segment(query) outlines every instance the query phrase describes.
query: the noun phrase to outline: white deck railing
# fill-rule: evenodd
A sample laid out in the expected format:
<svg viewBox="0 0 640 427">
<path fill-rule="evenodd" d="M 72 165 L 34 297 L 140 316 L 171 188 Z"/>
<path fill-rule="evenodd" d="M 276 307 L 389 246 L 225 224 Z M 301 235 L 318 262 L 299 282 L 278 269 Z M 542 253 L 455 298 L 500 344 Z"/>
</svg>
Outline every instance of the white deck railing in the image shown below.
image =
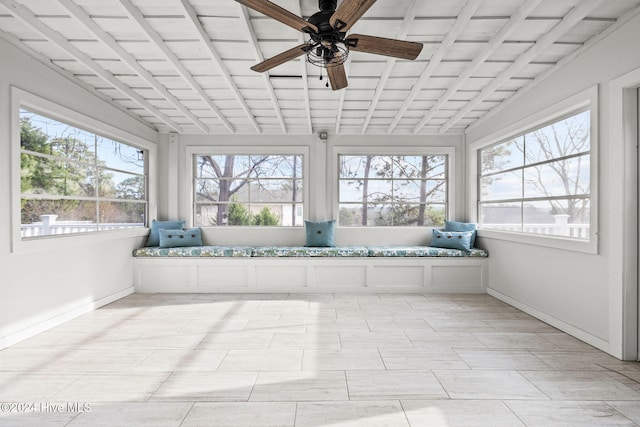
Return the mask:
<svg viewBox="0 0 640 427">
<path fill-rule="evenodd" d="M 56 215 L 43 215 L 40 222 L 29 224 L 21 224 L 21 238 L 45 236 L 89 232 L 134 228 L 144 227 L 144 223 L 102 223 L 98 224 L 91 221 L 56 221 Z"/>
</svg>

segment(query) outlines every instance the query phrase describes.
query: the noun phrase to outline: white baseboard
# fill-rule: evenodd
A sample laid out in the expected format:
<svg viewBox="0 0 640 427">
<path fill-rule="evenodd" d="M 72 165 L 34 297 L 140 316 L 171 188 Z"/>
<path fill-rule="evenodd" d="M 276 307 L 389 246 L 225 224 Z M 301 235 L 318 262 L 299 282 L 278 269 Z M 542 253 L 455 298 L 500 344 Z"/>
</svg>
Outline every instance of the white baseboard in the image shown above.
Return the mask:
<svg viewBox="0 0 640 427">
<path fill-rule="evenodd" d="M 47 319 L 43 319 L 28 327 L 0 338 L 0 350 L 1 350 L 40 333 L 50 329 L 84 314 L 106 305 L 134 293 L 134 287 L 129 287 L 112 294 L 89 303 L 83 304 L 70 310 L 64 312 Z"/>
<path fill-rule="evenodd" d="M 609 342 L 565 322 L 539 310 L 512 298 L 494 289 L 488 288 L 487 293 L 492 296 L 558 329 L 588 344 L 593 346 L 598 349 L 610 354 Z"/>
</svg>

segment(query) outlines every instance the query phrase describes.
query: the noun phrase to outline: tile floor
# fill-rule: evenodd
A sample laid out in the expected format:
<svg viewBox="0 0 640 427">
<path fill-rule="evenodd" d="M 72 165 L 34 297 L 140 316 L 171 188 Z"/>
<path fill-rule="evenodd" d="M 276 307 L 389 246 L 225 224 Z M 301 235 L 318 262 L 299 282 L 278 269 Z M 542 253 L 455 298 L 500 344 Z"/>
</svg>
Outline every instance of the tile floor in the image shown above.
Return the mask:
<svg viewBox="0 0 640 427">
<path fill-rule="evenodd" d="M 0 352 L 0 402 L 30 403 L 19 412 L 16 404 L 0 412 L 0 425 L 23 426 L 308 426 L 568 426 L 617 426 L 640 425 L 640 363 L 621 362 L 489 296 L 480 295 L 291 295 L 135 294 L 6 349 Z M 91 411 L 80 410 L 86 402 Z"/>
</svg>

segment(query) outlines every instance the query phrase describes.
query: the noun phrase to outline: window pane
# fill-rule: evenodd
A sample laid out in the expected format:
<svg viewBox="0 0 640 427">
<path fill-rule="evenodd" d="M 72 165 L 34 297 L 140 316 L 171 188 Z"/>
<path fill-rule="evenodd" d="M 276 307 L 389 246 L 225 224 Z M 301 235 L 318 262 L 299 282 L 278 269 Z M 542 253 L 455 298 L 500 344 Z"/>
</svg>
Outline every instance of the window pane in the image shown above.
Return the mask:
<svg viewBox="0 0 640 427">
<path fill-rule="evenodd" d="M 587 111 L 547 126 L 532 132 L 525 135 L 526 157 L 526 164 L 531 164 L 587 152 L 590 150 L 590 113 Z"/>
<path fill-rule="evenodd" d="M 262 180 L 259 182 L 253 182 L 250 187 L 250 203 L 292 202 L 294 194 L 294 186 L 292 180 L 272 180 Z M 296 202 L 301 200 L 299 188 L 296 188 Z"/>
<path fill-rule="evenodd" d="M 198 227 L 203 227 L 217 225 L 218 211 L 218 205 L 210 204 L 197 204 L 196 207 L 194 222 L 194 225 Z"/>
<path fill-rule="evenodd" d="M 220 156 L 196 156 L 196 167 L 197 177 L 210 178 L 220 178 L 247 177 L 251 170 L 250 161 L 250 156 L 242 155 L 224 155 Z"/>
<path fill-rule="evenodd" d="M 590 209 L 590 203 L 589 199 L 568 199 L 564 200 L 554 200 L 526 203 L 524 207 L 524 231 L 531 233 L 566 236 L 585 239 L 589 239 Z"/>
<path fill-rule="evenodd" d="M 140 174 L 144 174 L 144 152 L 137 148 L 103 137 L 98 137 L 96 146 L 98 163 L 112 168 Z"/>
<path fill-rule="evenodd" d="M 481 178 L 480 187 L 480 200 L 504 200 L 520 198 L 522 197 L 522 170 L 512 171 Z"/>
<path fill-rule="evenodd" d="M 94 179 L 93 170 L 79 164 L 55 160 L 34 155 L 21 153 L 21 189 L 23 194 L 32 194 L 56 196 L 66 196 L 89 197 L 95 196 Z"/>
<path fill-rule="evenodd" d="M 103 169 L 99 169 L 100 173 L 99 197 L 135 200 L 145 200 L 145 180 L 144 176 L 135 175 Z"/>
<path fill-rule="evenodd" d="M 590 156 L 583 156 L 566 159 L 531 167 L 525 168 L 525 175 L 524 198 L 530 198 L 549 197 L 571 195 L 587 195 L 590 191 Z"/>
<path fill-rule="evenodd" d="M 392 168 L 392 159 L 387 156 L 376 156 L 370 155 L 366 156 L 340 156 L 340 178 L 362 178 L 367 177 L 372 178 L 385 176 L 389 176 Z"/>
<path fill-rule="evenodd" d="M 21 233 L 22 237 L 29 237 L 97 231 L 96 216 L 96 202 L 91 201 L 71 200 L 28 200 L 22 199 Z"/>
<path fill-rule="evenodd" d="M 392 182 L 388 180 L 371 180 L 355 181 L 340 181 L 340 202 L 357 202 L 362 201 L 367 197 L 369 202 L 385 200 L 391 200 L 392 194 Z"/>
<path fill-rule="evenodd" d="M 219 181 L 212 179 L 197 179 L 195 183 L 195 194 L 196 202 L 213 201 L 218 201 L 219 193 Z"/>
<path fill-rule="evenodd" d="M 21 148 L 27 150 L 92 164 L 95 162 L 95 135 L 91 133 L 57 121 L 25 110 L 21 110 Z"/>
<path fill-rule="evenodd" d="M 480 205 L 480 214 L 482 226 L 484 228 L 497 229 L 502 230 L 521 231 L 522 215 L 522 202 L 514 202 L 512 203 L 484 203 Z"/>
<path fill-rule="evenodd" d="M 522 166 L 524 163 L 524 138 L 521 137 L 481 150 L 481 173 L 485 174 L 497 172 L 504 170 Z"/>
<path fill-rule="evenodd" d="M 445 176 L 445 166 L 446 156 L 393 156 L 393 177 L 398 178 L 407 178 L 411 179 L 428 178 L 438 178 L 443 179 Z"/>
<path fill-rule="evenodd" d="M 100 230 L 105 230 L 123 228 L 143 227 L 145 218 L 146 204 L 142 203 L 124 202 L 100 202 L 99 207 Z"/>
<path fill-rule="evenodd" d="M 299 178 L 302 177 L 302 161 L 301 156 L 273 155 L 251 156 L 251 164 L 255 173 L 252 173 L 252 177 L 263 178 L 282 178 L 293 177 L 294 175 Z"/>
<path fill-rule="evenodd" d="M 433 202 L 439 202 L 444 203 L 446 200 L 445 185 L 445 181 L 437 181 L 431 180 L 427 181 L 405 180 L 395 180 L 393 183 L 393 192 L 394 202 L 414 202 L 418 203 Z"/>
</svg>

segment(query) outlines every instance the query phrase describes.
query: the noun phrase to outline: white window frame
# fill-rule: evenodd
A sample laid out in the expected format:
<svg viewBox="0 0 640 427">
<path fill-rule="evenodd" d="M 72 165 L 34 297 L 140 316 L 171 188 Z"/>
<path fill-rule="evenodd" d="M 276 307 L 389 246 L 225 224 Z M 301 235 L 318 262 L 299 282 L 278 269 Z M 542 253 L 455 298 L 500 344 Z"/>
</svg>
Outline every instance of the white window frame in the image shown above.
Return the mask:
<svg viewBox="0 0 640 427">
<path fill-rule="evenodd" d="M 456 171 L 455 167 L 456 161 L 456 152 L 454 147 L 439 147 L 435 146 L 419 147 L 413 146 L 381 147 L 336 146 L 333 151 L 331 172 L 333 193 L 333 218 L 339 218 L 339 186 L 340 178 L 339 155 L 370 155 L 393 156 L 405 155 L 418 156 L 446 156 L 447 160 L 446 170 L 447 198 L 445 205 L 446 213 L 445 219 L 449 220 L 456 217 L 455 195 L 456 181 L 455 183 Z M 339 228 L 351 229 L 355 228 L 378 229 L 423 229 L 431 227 L 429 226 L 368 226 L 364 227 L 342 226 L 337 224 Z"/>
<path fill-rule="evenodd" d="M 478 223 L 479 217 L 479 173 L 480 151 L 485 148 L 503 142 L 567 117 L 573 113 L 588 110 L 590 114 L 590 223 L 589 239 L 579 239 L 563 236 L 534 234 L 511 231 L 487 229 L 479 228 L 478 235 L 482 237 L 575 251 L 594 254 L 598 253 L 598 144 L 598 87 L 595 86 L 568 98 L 527 118 L 479 140 L 469 143 L 469 170 L 468 189 L 469 193 L 468 204 L 470 211 L 470 217 Z"/>
<path fill-rule="evenodd" d="M 23 90 L 15 87 L 11 87 L 11 239 L 11 253 L 26 253 L 71 247 L 90 242 L 97 242 L 121 238 L 145 236 L 148 232 L 148 228 L 144 227 L 128 229 L 63 234 L 37 237 L 22 239 L 20 230 L 21 226 L 21 171 L 20 110 L 24 109 L 73 126 L 93 132 L 100 135 L 146 151 L 147 213 L 147 221 L 154 217 L 157 209 L 156 192 L 152 184 L 155 180 L 155 166 L 156 147 L 154 143 L 138 136 Z"/>
<path fill-rule="evenodd" d="M 244 146 L 240 147 L 236 146 L 187 146 L 185 150 L 185 156 L 183 165 L 185 173 L 184 187 L 183 189 L 187 205 L 187 226 L 194 227 L 194 190 L 193 186 L 194 178 L 194 160 L 195 156 L 211 155 L 298 155 L 302 156 L 303 203 L 298 203 L 303 206 L 304 220 L 307 220 L 309 216 L 309 201 L 310 197 L 309 192 L 309 150 L 307 147 L 285 146 Z M 300 226 L 234 226 L 230 227 L 212 226 L 206 228 L 218 229 L 222 228 L 229 229 L 249 229 L 254 230 L 258 229 L 273 228 L 280 229 L 285 228 L 298 229 L 303 228 L 303 224 Z"/>
</svg>

